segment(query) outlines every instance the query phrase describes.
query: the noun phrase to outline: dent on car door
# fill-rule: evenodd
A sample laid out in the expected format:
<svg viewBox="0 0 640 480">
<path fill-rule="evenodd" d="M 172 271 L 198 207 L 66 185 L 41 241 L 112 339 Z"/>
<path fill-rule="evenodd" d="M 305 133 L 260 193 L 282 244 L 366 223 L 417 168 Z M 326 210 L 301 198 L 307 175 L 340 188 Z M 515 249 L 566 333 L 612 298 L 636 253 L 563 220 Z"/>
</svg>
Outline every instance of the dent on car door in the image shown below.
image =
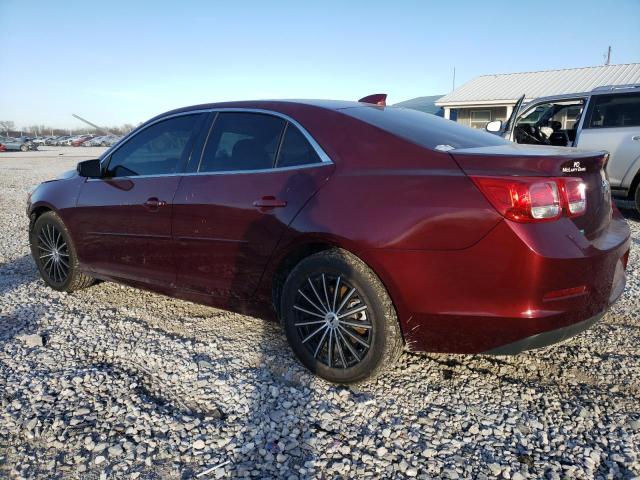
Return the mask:
<svg viewBox="0 0 640 480">
<path fill-rule="evenodd" d="M 172 202 L 179 180 L 177 173 L 181 172 L 191 151 L 194 134 L 204 118 L 201 114 L 179 116 L 158 122 L 140 131 L 124 143 L 106 159 L 106 171 L 101 179 L 87 179 L 80 193 L 76 207 L 73 211 L 73 227 L 80 237 L 77 246 L 80 259 L 97 274 L 138 281 L 144 283 L 171 286 L 175 280 L 175 267 L 171 245 L 171 216 Z"/>
<path fill-rule="evenodd" d="M 610 154 L 607 170 L 612 187 L 616 187 L 628 189 L 640 169 L 640 93 L 613 94 L 593 96 L 579 137 L 577 146 L 583 149 L 598 150 L 607 150 Z"/>
<path fill-rule="evenodd" d="M 280 117 L 261 113 L 233 112 L 221 112 L 213 122 L 201 160 L 192 169 L 198 173 L 183 176 L 174 201 L 173 233 L 177 246 L 178 284 L 185 289 L 205 295 L 215 304 L 222 307 L 239 306 L 254 293 L 266 264 L 283 232 L 306 202 L 328 178 L 332 164 L 323 161 L 304 135 L 295 125 Z"/>
</svg>

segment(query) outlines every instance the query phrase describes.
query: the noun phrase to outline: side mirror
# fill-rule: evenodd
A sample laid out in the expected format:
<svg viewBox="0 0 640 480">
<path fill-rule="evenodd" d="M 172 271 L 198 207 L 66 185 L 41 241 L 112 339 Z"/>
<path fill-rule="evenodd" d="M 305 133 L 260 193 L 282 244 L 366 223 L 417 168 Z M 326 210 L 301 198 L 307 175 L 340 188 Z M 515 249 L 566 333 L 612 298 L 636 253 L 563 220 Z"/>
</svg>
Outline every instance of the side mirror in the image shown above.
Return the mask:
<svg viewBox="0 0 640 480">
<path fill-rule="evenodd" d="M 496 120 L 488 123 L 487 123 L 486 127 L 485 127 L 487 131 L 493 133 L 499 133 L 502 127 L 502 121 L 500 120 Z"/>
<path fill-rule="evenodd" d="M 102 176 L 100 161 L 99 159 L 92 159 L 77 163 L 77 171 L 80 176 L 90 178 L 98 178 Z"/>
</svg>

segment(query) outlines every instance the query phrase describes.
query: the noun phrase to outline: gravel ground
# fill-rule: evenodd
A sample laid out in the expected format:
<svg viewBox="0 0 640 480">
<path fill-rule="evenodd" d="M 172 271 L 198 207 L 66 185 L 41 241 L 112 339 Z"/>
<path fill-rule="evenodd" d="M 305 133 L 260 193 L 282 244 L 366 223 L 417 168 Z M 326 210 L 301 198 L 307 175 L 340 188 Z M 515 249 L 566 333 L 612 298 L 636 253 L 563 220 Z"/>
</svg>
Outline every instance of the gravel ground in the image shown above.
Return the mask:
<svg viewBox="0 0 640 480">
<path fill-rule="evenodd" d="M 640 474 L 640 270 L 639 265 L 640 217 L 626 211 L 634 236 L 626 293 L 600 324 L 566 343 L 513 357 L 491 357 L 435 354 L 404 354 L 398 367 L 382 379 L 351 389 L 331 385 L 308 374 L 292 356 L 279 325 L 105 282 L 69 296 L 44 287 L 29 254 L 24 210 L 27 188 L 74 166 L 78 160 L 97 156 L 101 149 L 48 147 L 39 152 L 0 154 L 0 465 L 0 476 L 34 478 L 211 478 L 251 476 L 265 478 L 362 478 L 379 477 L 464 478 L 637 478 Z"/>
</svg>

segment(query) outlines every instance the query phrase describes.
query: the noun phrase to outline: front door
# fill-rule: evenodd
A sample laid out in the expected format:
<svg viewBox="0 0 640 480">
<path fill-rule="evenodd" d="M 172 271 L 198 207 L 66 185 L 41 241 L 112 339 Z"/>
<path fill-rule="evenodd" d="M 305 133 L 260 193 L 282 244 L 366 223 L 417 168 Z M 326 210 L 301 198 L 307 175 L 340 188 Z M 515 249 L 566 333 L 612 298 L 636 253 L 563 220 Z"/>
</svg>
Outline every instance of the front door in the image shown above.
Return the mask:
<svg viewBox="0 0 640 480">
<path fill-rule="evenodd" d="M 224 112 L 217 115 L 209 134 L 209 138 L 196 173 L 183 177 L 174 200 L 173 234 L 176 244 L 178 284 L 186 289 L 207 295 L 220 307 L 233 308 L 251 297 L 257 287 L 267 262 L 283 232 L 306 202 L 327 179 L 332 170 L 332 163 L 323 161 L 302 132 L 294 125 L 279 117 L 261 113 Z"/>
<path fill-rule="evenodd" d="M 171 219 L 173 198 L 180 180 L 180 174 L 191 151 L 192 140 L 203 117 L 200 113 L 173 117 L 153 124 L 134 135 L 103 161 L 105 170 L 102 178 L 87 180 L 81 190 L 77 205 L 70 220 L 79 236 L 76 242 L 80 260 L 98 275 L 132 280 L 144 283 L 170 287 L 175 284 L 175 265 L 171 242 Z"/>
</svg>

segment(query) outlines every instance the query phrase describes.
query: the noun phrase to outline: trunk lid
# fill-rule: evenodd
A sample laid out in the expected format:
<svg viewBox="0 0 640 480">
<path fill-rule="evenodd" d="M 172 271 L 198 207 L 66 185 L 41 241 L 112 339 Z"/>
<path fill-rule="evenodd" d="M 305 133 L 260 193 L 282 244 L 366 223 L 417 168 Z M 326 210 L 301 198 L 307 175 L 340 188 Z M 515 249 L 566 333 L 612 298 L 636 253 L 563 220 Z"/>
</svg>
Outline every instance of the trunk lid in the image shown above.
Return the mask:
<svg viewBox="0 0 640 480">
<path fill-rule="evenodd" d="M 592 239 L 608 226 L 612 216 L 611 192 L 605 168 L 608 155 L 605 151 L 595 152 L 563 147 L 553 147 L 508 144 L 496 146 L 453 150 L 448 152 L 466 174 L 472 176 L 517 176 L 540 177 L 579 177 L 586 184 L 587 209 L 585 214 L 571 219 L 580 230 L 588 239 Z"/>
</svg>

